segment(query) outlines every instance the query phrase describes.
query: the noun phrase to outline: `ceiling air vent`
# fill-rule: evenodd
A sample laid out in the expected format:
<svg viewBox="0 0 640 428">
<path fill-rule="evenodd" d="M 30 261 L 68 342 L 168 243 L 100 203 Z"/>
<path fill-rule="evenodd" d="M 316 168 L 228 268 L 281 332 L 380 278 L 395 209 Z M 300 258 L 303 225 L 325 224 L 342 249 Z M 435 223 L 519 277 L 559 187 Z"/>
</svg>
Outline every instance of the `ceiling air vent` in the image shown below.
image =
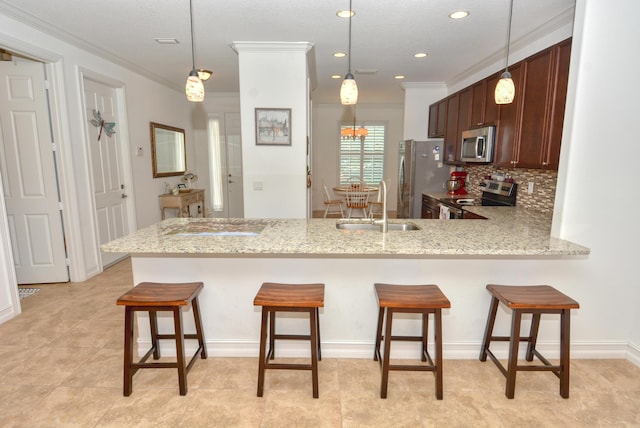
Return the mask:
<svg viewBox="0 0 640 428">
<path fill-rule="evenodd" d="M 379 71 L 376 69 L 355 69 L 354 73 L 356 74 L 363 75 L 372 75 L 377 73 Z"/>
</svg>

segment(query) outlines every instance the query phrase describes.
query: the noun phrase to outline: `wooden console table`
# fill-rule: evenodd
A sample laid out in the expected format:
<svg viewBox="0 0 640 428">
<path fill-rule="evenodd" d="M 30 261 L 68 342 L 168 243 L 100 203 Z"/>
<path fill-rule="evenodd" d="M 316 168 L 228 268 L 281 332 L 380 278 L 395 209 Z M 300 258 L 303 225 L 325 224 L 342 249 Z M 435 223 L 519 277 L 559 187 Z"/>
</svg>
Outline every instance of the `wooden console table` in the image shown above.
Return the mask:
<svg viewBox="0 0 640 428">
<path fill-rule="evenodd" d="M 159 195 L 160 205 L 163 221 L 165 218 L 165 209 L 169 208 L 178 210 L 178 217 L 184 217 L 184 213 L 186 212 L 186 217 L 191 217 L 190 206 L 197 203 L 201 205 L 200 209 L 201 215 L 204 219 L 205 205 L 204 200 L 205 198 L 204 193 L 204 189 L 191 189 L 187 192 L 181 192 L 176 195 L 168 194 Z"/>
</svg>

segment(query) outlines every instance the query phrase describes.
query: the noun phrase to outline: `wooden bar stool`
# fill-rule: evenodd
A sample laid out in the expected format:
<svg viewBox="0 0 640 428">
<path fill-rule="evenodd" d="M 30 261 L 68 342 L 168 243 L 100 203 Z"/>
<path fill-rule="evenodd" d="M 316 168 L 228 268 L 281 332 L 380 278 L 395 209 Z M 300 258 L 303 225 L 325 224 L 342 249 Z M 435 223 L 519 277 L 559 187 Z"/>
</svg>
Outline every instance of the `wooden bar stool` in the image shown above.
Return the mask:
<svg viewBox="0 0 640 428">
<path fill-rule="evenodd" d="M 187 374 L 193 365 L 198 354 L 205 360 L 207 356 L 198 301 L 198 296 L 203 288 L 203 282 L 183 283 L 164 283 L 142 282 L 122 295 L 117 301 L 117 305 L 125 306 L 125 318 L 124 387 L 123 396 L 129 396 L 132 391 L 132 378 L 139 368 L 177 368 L 179 384 L 180 395 L 187 395 Z M 143 357 L 137 362 L 133 362 L 134 314 L 138 311 L 148 312 L 149 316 L 151 335 L 151 347 Z M 147 359 L 152 355 L 155 360 L 160 358 L 159 339 L 175 339 L 177 362 L 168 362 L 146 363 Z M 158 311 L 168 311 L 173 312 L 174 327 L 174 334 L 158 334 L 157 315 Z M 196 334 L 183 334 L 182 308 L 190 303 L 192 307 L 195 324 Z M 185 365 L 185 350 L 184 339 L 197 339 L 199 346 L 187 365 Z"/>
<path fill-rule="evenodd" d="M 382 369 L 381 392 L 381 398 L 386 398 L 389 370 L 418 371 L 433 371 L 436 379 L 436 399 L 443 399 L 442 341 L 442 321 L 441 312 L 443 308 L 451 308 L 450 302 L 442 292 L 437 285 L 400 285 L 376 283 L 374 285 L 379 305 L 379 312 L 374 353 L 374 361 L 380 361 Z M 428 365 L 394 365 L 390 364 L 390 346 L 392 340 L 405 341 L 422 341 L 421 359 L 424 363 L 428 361 Z M 392 323 L 394 313 L 422 313 L 422 332 L 420 336 L 392 336 Z M 435 364 L 427 350 L 428 320 L 429 314 L 434 314 Z M 380 344 L 384 339 L 384 357 L 380 353 Z M 384 337 L 382 331 L 386 311 L 386 327 Z"/>
<path fill-rule="evenodd" d="M 480 357 L 480 361 L 486 361 L 487 354 L 507 379 L 505 395 L 509 398 L 514 398 L 516 377 L 517 371 L 552 371 L 560 380 L 560 395 L 564 398 L 569 398 L 569 380 L 570 360 L 569 356 L 570 334 L 570 310 L 579 308 L 579 303 L 549 285 L 520 286 L 498 285 L 490 284 L 485 286 L 492 296 Z M 553 365 L 535 349 L 541 314 L 559 314 L 561 326 L 560 333 L 560 358 L 559 365 Z M 511 336 L 493 336 L 493 330 L 499 301 L 512 310 Z M 489 349 L 491 341 L 509 341 L 509 350 L 507 370 Z M 534 354 L 544 365 L 518 365 L 518 350 L 520 341 L 527 341 L 526 360 L 533 361 Z M 525 337 L 520 336 L 522 314 L 532 314 L 532 319 L 529 336 Z"/>
<path fill-rule="evenodd" d="M 321 360 L 319 316 L 319 307 L 324 307 L 324 284 L 320 283 L 308 284 L 286 284 L 266 282 L 262 284 L 254 300 L 254 306 L 262 306 L 262 313 L 259 364 L 259 372 L 257 394 L 258 398 L 263 396 L 265 369 L 274 369 L 312 370 L 313 398 L 318 398 L 318 360 Z M 274 359 L 275 351 L 275 343 L 276 339 L 289 340 L 310 340 L 311 352 L 311 364 L 275 363 L 268 362 Z M 310 319 L 310 335 L 276 334 L 276 312 L 308 312 Z M 266 353 L 267 337 L 267 328 L 269 328 L 269 349 Z"/>
</svg>

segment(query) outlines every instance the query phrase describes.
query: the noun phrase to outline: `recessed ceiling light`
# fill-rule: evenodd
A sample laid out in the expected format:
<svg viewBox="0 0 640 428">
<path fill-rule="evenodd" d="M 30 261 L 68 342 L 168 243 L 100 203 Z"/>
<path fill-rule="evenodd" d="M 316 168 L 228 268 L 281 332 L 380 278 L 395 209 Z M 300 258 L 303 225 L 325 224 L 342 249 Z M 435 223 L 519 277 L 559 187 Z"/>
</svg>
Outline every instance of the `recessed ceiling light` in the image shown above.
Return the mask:
<svg viewBox="0 0 640 428">
<path fill-rule="evenodd" d="M 419 53 L 415 53 L 414 56 L 416 58 L 424 58 L 428 56 L 429 55 L 425 52 L 417 52 Z"/>
<path fill-rule="evenodd" d="M 403 75 L 397 75 L 393 77 L 395 78 L 394 79 L 400 80 L 405 78 L 405 76 Z"/>
<path fill-rule="evenodd" d="M 335 79 L 340 79 L 344 77 L 341 75 L 337 75 L 335 74 L 330 76 L 332 77 L 330 78 Z"/>
<path fill-rule="evenodd" d="M 467 17 L 469 14 L 469 12 L 467 11 L 454 11 L 449 14 L 449 17 L 452 19 L 459 19 Z"/>
<path fill-rule="evenodd" d="M 341 18 L 348 18 L 354 16 L 355 16 L 355 12 L 351 10 L 341 10 L 337 12 L 336 11 L 336 15 Z"/>
<path fill-rule="evenodd" d="M 337 52 L 333 53 L 333 56 L 337 58 L 347 57 L 345 56 L 348 55 L 344 52 Z"/>
<path fill-rule="evenodd" d="M 177 39 L 173 38 L 156 38 L 154 39 L 157 43 L 162 44 L 178 44 L 180 43 Z"/>
</svg>

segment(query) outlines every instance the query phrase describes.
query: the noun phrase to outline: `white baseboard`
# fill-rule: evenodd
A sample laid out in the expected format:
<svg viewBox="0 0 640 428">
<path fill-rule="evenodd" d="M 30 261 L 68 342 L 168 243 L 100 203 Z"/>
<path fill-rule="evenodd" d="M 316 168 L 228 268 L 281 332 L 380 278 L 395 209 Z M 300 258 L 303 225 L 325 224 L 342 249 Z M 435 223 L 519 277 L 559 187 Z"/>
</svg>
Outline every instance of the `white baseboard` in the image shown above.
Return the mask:
<svg viewBox="0 0 640 428">
<path fill-rule="evenodd" d="M 640 368 L 640 349 L 632 344 L 621 342 L 575 342 L 571 344 L 570 354 L 571 359 L 627 359 Z M 374 346 L 373 342 L 322 342 L 322 356 L 326 358 L 355 358 L 372 359 Z M 259 345 L 257 341 L 207 341 L 207 352 L 210 357 L 257 357 L 259 353 Z M 470 343 L 444 343 L 443 348 L 443 359 L 478 359 L 481 346 L 480 341 Z M 279 341 L 276 345 L 276 356 L 296 358 L 308 357 L 310 353 L 308 342 L 286 341 Z M 419 343 L 392 342 L 392 358 L 405 359 L 414 359 L 419 353 Z M 559 355 L 558 343 L 538 343 L 536 349 L 548 359 L 557 359 Z M 508 343 L 497 342 L 491 345 L 492 352 L 500 359 L 507 359 Z M 161 341 L 161 353 L 165 356 L 175 356 L 175 346 L 169 341 Z M 138 355 L 144 354 L 151 344 L 148 340 L 143 341 L 138 340 Z M 196 347 L 192 340 L 186 342 L 185 350 L 188 356 L 195 354 Z M 526 346 L 526 342 L 522 347 L 522 353 Z"/>
<path fill-rule="evenodd" d="M 16 308 L 10 304 L 7 305 L 0 308 L 0 324 L 1 324 L 15 317 L 21 313 L 21 311 L 20 310 L 16 310 Z"/>
<path fill-rule="evenodd" d="M 630 361 L 637 366 L 640 367 L 640 348 L 639 346 L 632 343 L 630 343 L 628 347 L 627 357 L 626 359 Z"/>
</svg>

